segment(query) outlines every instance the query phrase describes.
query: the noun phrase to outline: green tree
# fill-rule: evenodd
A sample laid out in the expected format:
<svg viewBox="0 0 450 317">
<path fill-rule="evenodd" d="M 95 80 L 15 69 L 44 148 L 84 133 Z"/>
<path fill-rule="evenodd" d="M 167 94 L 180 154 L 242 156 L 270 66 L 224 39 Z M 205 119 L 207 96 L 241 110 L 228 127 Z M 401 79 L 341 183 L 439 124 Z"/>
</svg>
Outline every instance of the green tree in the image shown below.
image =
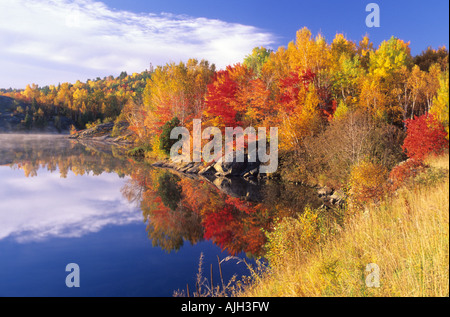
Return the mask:
<svg viewBox="0 0 450 317">
<path fill-rule="evenodd" d="M 178 208 L 178 204 L 181 199 L 182 188 L 178 183 L 181 179 L 177 176 L 169 172 L 159 177 L 158 182 L 158 192 L 164 205 L 174 211 Z"/>
<path fill-rule="evenodd" d="M 22 123 L 26 129 L 31 129 L 33 122 L 32 116 L 28 113 L 25 115 L 25 119 L 22 122 Z"/>
<path fill-rule="evenodd" d="M 272 51 L 272 50 L 264 48 L 265 47 L 254 47 L 251 54 L 246 56 L 244 60 L 243 64 L 249 68 L 253 71 L 256 77 L 260 77 L 263 66 L 268 60 Z"/>
<path fill-rule="evenodd" d="M 410 66 L 412 63 L 412 58 L 410 52 L 409 43 L 406 43 L 403 41 L 392 36 L 388 41 L 383 41 L 380 46 L 375 52 L 371 52 L 370 57 L 369 69 L 370 73 L 382 78 L 386 78 L 393 75 L 392 74 L 396 71 L 400 70 L 402 66 Z"/>
<path fill-rule="evenodd" d="M 165 123 L 162 130 L 163 130 L 160 136 L 160 149 L 163 150 L 166 154 L 170 154 L 170 150 L 172 146 L 177 140 L 173 139 L 170 139 L 170 134 L 173 128 L 178 127 L 180 124 L 179 118 L 175 117 L 173 119 Z"/>
</svg>

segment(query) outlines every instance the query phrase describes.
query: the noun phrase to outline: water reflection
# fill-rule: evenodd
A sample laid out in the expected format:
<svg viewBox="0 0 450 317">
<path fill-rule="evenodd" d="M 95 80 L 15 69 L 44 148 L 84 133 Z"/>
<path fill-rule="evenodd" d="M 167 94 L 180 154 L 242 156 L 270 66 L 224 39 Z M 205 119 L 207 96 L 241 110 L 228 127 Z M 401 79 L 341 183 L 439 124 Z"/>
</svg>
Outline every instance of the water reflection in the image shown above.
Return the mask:
<svg viewBox="0 0 450 317">
<path fill-rule="evenodd" d="M 264 255 L 265 231 L 271 229 L 275 218 L 293 215 L 309 204 L 316 208 L 320 203 L 313 190 L 291 184 L 279 184 L 275 182 L 260 184 L 246 182 L 241 179 L 207 179 L 199 177 L 191 177 L 168 170 L 152 168 L 146 165 L 128 160 L 121 149 L 112 145 L 81 143 L 57 137 L 27 137 L 20 139 L 0 135 L 0 198 L 0 240 L 10 236 L 19 241 L 36 240 L 51 236 L 74 237 L 97 231 L 106 226 L 145 221 L 147 234 L 152 244 L 168 252 L 180 250 L 186 242 L 193 245 L 208 239 L 231 255 L 246 252 L 248 256 Z M 16 176 L 18 171 L 23 171 L 26 181 Z M 141 214 L 135 212 L 140 208 Z"/>
<path fill-rule="evenodd" d="M 20 242 L 38 241 L 52 237 L 80 237 L 89 233 L 96 232 L 109 225 L 121 225 L 142 221 L 142 217 L 136 211 L 120 193 L 122 187 L 130 166 L 106 151 L 93 150 L 79 144 L 69 142 L 63 138 L 51 137 L 20 137 L 2 136 L 0 146 L 0 240 L 7 238 Z"/>
<path fill-rule="evenodd" d="M 204 239 L 210 240 L 232 255 L 245 251 L 248 256 L 260 256 L 264 254 L 263 246 L 266 242 L 264 232 L 272 229 L 274 219 L 286 216 L 292 216 L 303 209 L 308 204 L 314 207 L 319 207 L 320 203 L 313 189 L 290 184 L 281 184 L 274 182 L 268 182 L 264 184 L 243 186 L 242 179 L 215 179 L 211 181 L 205 178 L 190 177 L 165 169 L 150 169 L 140 166 L 135 166 L 130 178 L 122 190 L 123 195 L 130 201 L 136 202 L 140 207 L 147 222 L 147 233 L 154 246 L 158 246 L 169 252 L 173 250 L 179 250 L 186 241 L 194 244 Z M 259 201 L 253 201 L 256 196 L 264 197 Z M 223 182 L 227 184 L 224 191 Z M 237 191 L 231 190 L 238 187 Z"/>
</svg>

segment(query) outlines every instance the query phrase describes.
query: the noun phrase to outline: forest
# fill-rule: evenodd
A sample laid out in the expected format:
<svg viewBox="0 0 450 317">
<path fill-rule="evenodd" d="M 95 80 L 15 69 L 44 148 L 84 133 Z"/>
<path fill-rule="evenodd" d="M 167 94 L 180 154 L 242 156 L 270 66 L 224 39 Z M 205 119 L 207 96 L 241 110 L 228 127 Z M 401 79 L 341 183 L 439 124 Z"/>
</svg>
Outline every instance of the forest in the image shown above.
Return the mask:
<svg viewBox="0 0 450 317">
<path fill-rule="evenodd" d="M 448 147 L 449 106 L 448 87 L 448 50 L 444 47 L 437 49 L 428 48 L 415 57 L 411 55 L 409 43 L 394 37 L 384 41 L 376 48 L 366 35 L 357 44 L 338 33 L 330 43 L 319 33 L 316 37 L 306 28 L 298 30 L 295 40 L 275 51 L 262 47 L 254 48 L 243 61 L 220 70 L 207 61 L 191 59 L 186 62 L 170 63 L 129 75 L 124 71 L 117 77 L 110 76 L 87 81 L 39 87 L 35 84 L 27 85 L 24 90 L 2 89 L 0 93 L 18 101 L 15 112 L 25 114 L 24 129 L 43 126 L 52 119 L 55 123 L 62 116 L 72 119 L 74 131 L 105 122 L 127 122 L 134 135 L 135 146 L 148 150 L 147 156 L 160 157 L 168 154 L 167 129 L 173 128 L 174 124 L 192 129 L 192 119 L 201 119 L 203 127 L 279 127 L 279 168 L 276 174 L 284 180 L 357 190 L 362 201 L 376 197 L 384 190 L 380 186 L 391 176 L 403 177 L 395 166 L 409 157 L 414 160 L 410 167 L 421 164 L 421 160 L 431 152 L 437 153 Z"/>
</svg>

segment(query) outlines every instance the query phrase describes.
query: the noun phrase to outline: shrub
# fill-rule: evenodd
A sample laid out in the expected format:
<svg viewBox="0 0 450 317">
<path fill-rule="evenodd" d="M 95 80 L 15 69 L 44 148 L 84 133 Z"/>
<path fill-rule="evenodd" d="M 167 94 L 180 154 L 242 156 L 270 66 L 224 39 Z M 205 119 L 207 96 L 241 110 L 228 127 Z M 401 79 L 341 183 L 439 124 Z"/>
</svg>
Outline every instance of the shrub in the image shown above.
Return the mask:
<svg viewBox="0 0 450 317">
<path fill-rule="evenodd" d="M 303 213 L 298 218 L 290 217 L 286 217 L 277 223 L 273 231 L 266 234 L 268 242 L 265 246 L 266 248 L 266 257 L 272 267 L 276 267 L 285 261 L 287 257 L 297 256 L 301 257 L 320 241 L 320 228 L 318 215 L 315 211 L 308 207 L 306 207 Z M 293 254 L 294 251 L 298 254 Z"/>
<path fill-rule="evenodd" d="M 72 124 L 70 127 L 70 135 L 75 135 L 77 132 L 78 134 L 78 132 L 75 126 Z"/>
<path fill-rule="evenodd" d="M 409 159 L 403 162 L 402 162 L 396 166 L 392 169 L 389 175 L 389 179 L 391 190 L 395 190 L 417 175 L 424 168 L 424 164 L 420 161 L 413 159 Z"/>
<path fill-rule="evenodd" d="M 350 175 L 350 197 L 353 203 L 360 204 L 375 202 L 379 201 L 385 193 L 386 183 L 388 172 L 386 168 L 380 164 L 375 163 L 368 161 L 363 161 L 352 167 Z"/>
<path fill-rule="evenodd" d="M 415 116 L 414 119 L 409 119 L 405 121 L 407 131 L 407 135 L 404 141 L 402 148 L 409 157 L 422 162 L 429 154 L 441 154 L 446 147 L 447 149 L 449 145 L 446 139 L 447 133 L 442 125 L 430 114 L 425 114 L 419 117 Z"/>
</svg>

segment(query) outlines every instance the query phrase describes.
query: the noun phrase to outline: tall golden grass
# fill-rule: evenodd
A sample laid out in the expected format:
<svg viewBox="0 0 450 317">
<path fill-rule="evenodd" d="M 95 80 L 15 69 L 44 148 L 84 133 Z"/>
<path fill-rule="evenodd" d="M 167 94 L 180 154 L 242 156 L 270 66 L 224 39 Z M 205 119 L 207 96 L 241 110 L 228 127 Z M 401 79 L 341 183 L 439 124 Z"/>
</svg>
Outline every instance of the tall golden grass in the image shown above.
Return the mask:
<svg viewBox="0 0 450 317">
<path fill-rule="evenodd" d="M 291 241 L 292 251 L 287 253 L 264 273 L 253 278 L 252 282 L 240 292 L 238 296 L 306 296 L 310 297 L 327 296 L 362 297 L 366 296 L 433 297 L 449 296 L 449 154 L 444 156 L 431 158 L 427 162 L 430 168 L 416 178 L 410 186 L 402 188 L 376 206 L 368 207 L 365 212 L 349 216 L 342 232 L 307 252 L 298 252 L 303 248 Z M 369 263 L 375 263 L 379 268 L 379 288 L 366 283 L 367 274 L 366 268 Z"/>
</svg>

